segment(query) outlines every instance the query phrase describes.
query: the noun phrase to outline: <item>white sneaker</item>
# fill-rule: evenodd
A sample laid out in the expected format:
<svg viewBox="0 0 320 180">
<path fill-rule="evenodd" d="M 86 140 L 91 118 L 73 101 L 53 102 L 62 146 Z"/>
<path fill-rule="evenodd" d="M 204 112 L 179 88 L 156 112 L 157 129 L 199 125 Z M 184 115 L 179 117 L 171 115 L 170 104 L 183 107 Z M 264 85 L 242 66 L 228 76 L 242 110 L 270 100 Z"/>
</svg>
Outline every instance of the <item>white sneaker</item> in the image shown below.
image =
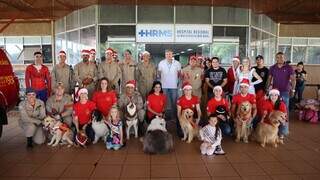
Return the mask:
<svg viewBox="0 0 320 180">
<path fill-rule="evenodd" d="M 215 148 L 217 149 L 215 150 L 214 154 L 219 155 L 224 155 L 225 153 L 222 148 L 221 145 L 219 145 Z"/>
</svg>

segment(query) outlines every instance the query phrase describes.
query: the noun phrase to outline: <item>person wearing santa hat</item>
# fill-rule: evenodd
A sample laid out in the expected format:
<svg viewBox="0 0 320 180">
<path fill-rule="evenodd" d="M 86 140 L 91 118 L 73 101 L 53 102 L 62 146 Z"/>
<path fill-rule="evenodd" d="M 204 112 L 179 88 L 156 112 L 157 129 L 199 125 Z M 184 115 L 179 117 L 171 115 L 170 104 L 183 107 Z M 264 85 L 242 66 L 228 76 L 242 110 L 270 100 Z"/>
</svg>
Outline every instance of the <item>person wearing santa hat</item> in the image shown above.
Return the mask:
<svg viewBox="0 0 320 180">
<path fill-rule="evenodd" d="M 154 81 L 156 78 L 156 66 L 151 62 L 150 61 L 150 54 L 148 51 L 144 51 L 142 54 L 142 61 L 137 64 L 136 74 L 136 78 L 138 83 L 138 90 L 145 101 L 148 94 L 152 89 L 152 85 Z"/>
<path fill-rule="evenodd" d="M 235 120 L 237 116 L 236 111 L 238 107 L 239 109 L 240 104 L 245 101 L 249 101 L 251 103 L 252 107 L 252 119 L 248 121 L 250 121 L 250 122 L 255 118 L 257 113 L 256 100 L 255 95 L 253 94 L 248 93 L 249 91 L 250 83 L 249 79 L 242 79 L 241 83 L 239 84 L 240 88 L 240 92 L 237 94 L 233 96 L 232 100 L 231 113 L 231 117 Z"/>
<path fill-rule="evenodd" d="M 124 58 L 119 64 L 122 73 L 121 80 L 121 92 L 125 92 L 126 86 L 126 82 L 130 80 L 136 80 L 135 75 L 136 65 L 135 61 L 132 56 L 132 52 L 128 49 L 126 50 L 125 50 L 123 54 Z"/>
<path fill-rule="evenodd" d="M 94 141 L 94 132 L 91 126 L 91 116 L 92 112 L 96 109 L 96 104 L 88 99 L 88 91 L 86 88 L 82 88 L 78 91 L 77 96 L 79 97 L 79 101 L 73 106 L 73 122 L 76 128 L 77 133 L 78 133 L 82 130 L 83 130 L 91 141 Z"/>
<path fill-rule="evenodd" d="M 223 107 L 228 115 L 230 116 L 230 113 L 228 100 L 222 97 L 223 91 L 222 87 L 220 86 L 215 86 L 213 89 L 214 97 L 209 100 L 207 104 L 207 114 L 208 118 L 211 114 L 216 113 L 216 111 L 219 106 Z M 219 121 L 219 123 L 218 123 L 221 130 L 224 135 L 231 135 L 232 128 L 232 125 L 226 117 L 221 115 L 218 115 Z"/>
<path fill-rule="evenodd" d="M 95 49 L 91 49 L 90 51 L 90 55 L 89 59 L 90 63 L 91 63 L 95 64 L 98 69 L 98 65 L 99 61 L 96 57 L 96 50 Z"/>
<path fill-rule="evenodd" d="M 189 82 L 185 82 L 182 87 L 183 91 L 183 95 L 178 99 L 177 104 L 177 115 L 179 119 L 180 119 L 183 110 L 188 108 L 192 109 L 194 113 L 194 117 L 196 121 L 197 122 L 195 122 L 198 126 L 200 121 L 201 116 L 200 101 L 198 97 L 192 94 L 193 88 Z M 177 122 L 177 127 L 178 135 L 180 135 L 179 132 L 181 129 L 179 122 L 178 120 Z"/>
<path fill-rule="evenodd" d="M 72 66 L 67 64 L 66 61 L 66 52 L 62 50 L 61 50 L 58 55 L 59 63 L 55 65 L 54 66 L 51 73 L 51 77 L 52 87 L 55 88 L 60 81 L 63 84 L 64 88 L 64 92 L 68 94 L 71 94 L 74 88 L 73 71 L 73 70 Z M 51 91 L 54 92 L 54 91 L 55 90 Z"/>
<path fill-rule="evenodd" d="M 88 50 L 83 50 L 81 51 L 82 57 L 82 61 L 75 65 L 74 70 L 74 78 L 77 83 L 78 83 L 80 88 L 84 88 L 88 89 L 89 95 L 90 100 L 94 92 L 96 82 L 98 79 L 98 73 L 97 69 L 95 65 L 89 62 L 90 51 Z"/>
<path fill-rule="evenodd" d="M 25 82 L 26 88 L 31 88 L 35 90 L 37 98 L 41 99 L 44 102 L 46 102 L 49 95 L 50 95 L 51 91 L 51 79 L 49 70 L 47 66 L 43 65 L 43 56 L 41 52 L 40 51 L 36 51 L 35 53 L 34 51 L 34 63 L 26 67 L 25 76 Z"/>
<path fill-rule="evenodd" d="M 120 95 L 120 97 L 118 101 L 118 105 L 121 111 L 120 114 L 121 119 L 124 119 L 124 114 L 125 112 L 123 111 L 130 102 L 134 103 L 136 105 L 137 113 L 139 121 L 139 126 L 138 130 L 140 135 L 141 135 L 145 132 L 143 131 L 141 126 L 144 122 L 145 116 L 144 103 L 142 98 L 139 92 L 135 90 L 136 88 L 136 81 L 134 80 L 129 80 L 126 84 L 126 91 Z"/>
<path fill-rule="evenodd" d="M 107 50 L 106 48 L 105 54 L 106 60 L 100 63 L 98 67 L 99 80 L 100 79 L 104 77 L 107 78 L 110 82 L 110 87 L 112 87 L 119 95 L 120 90 L 119 85 L 119 81 L 121 77 L 121 70 L 119 64 L 116 62 L 115 61 L 113 56 L 115 52 L 112 48 L 108 48 Z"/>
<path fill-rule="evenodd" d="M 193 94 L 199 98 L 200 99 L 201 99 L 202 93 L 202 88 L 201 90 L 203 76 L 203 72 L 201 68 L 197 66 L 197 57 L 195 56 L 191 56 L 189 60 L 189 65 L 182 69 L 181 73 L 182 81 L 185 82 L 189 82 L 191 85 L 193 89 L 192 90 Z"/>
<path fill-rule="evenodd" d="M 232 99 L 233 92 L 236 79 L 236 71 L 240 64 L 240 57 L 238 56 L 234 56 L 232 60 L 232 64 L 231 66 L 227 71 L 227 82 L 226 89 L 229 96 L 230 100 Z"/>
</svg>

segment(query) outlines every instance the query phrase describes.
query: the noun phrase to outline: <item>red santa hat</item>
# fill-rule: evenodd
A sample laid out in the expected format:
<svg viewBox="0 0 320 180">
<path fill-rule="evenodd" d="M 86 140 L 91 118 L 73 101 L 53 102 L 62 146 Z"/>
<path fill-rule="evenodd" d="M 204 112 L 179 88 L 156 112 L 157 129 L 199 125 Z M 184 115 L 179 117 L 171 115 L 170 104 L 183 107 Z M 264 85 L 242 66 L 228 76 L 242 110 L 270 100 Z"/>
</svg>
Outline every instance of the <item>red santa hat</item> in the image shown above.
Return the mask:
<svg viewBox="0 0 320 180">
<path fill-rule="evenodd" d="M 95 54 L 96 53 L 95 49 L 91 49 L 90 52 L 90 53 L 94 53 Z"/>
<path fill-rule="evenodd" d="M 185 84 L 184 82 L 182 88 L 183 90 L 188 89 L 192 89 L 192 87 L 190 83 L 189 82 L 185 82 Z"/>
<path fill-rule="evenodd" d="M 249 79 L 244 79 L 240 82 L 240 86 L 245 86 L 249 87 L 250 83 Z"/>
<path fill-rule="evenodd" d="M 105 51 L 105 53 L 109 53 L 109 52 L 113 54 L 116 52 L 111 48 L 107 48 Z"/>
<path fill-rule="evenodd" d="M 189 60 L 191 61 L 192 60 L 197 60 L 197 57 L 195 56 L 190 56 Z"/>
<path fill-rule="evenodd" d="M 142 54 L 143 55 L 147 55 L 145 54 L 149 55 L 151 54 L 147 51 L 143 51 Z"/>
<path fill-rule="evenodd" d="M 85 49 L 84 48 L 81 52 L 81 55 L 89 55 L 90 53 L 90 51 Z"/>
<path fill-rule="evenodd" d="M 223 91 L 222 87 L 218 85 L 219 86 L 214 86 L 213 91 L 216 90 L 218 90 Z"/>
<path fill-rule="evenodd" d="M 126 83 L 126 87 L 131 87 L 135 88 L 136 86 L 136 81 L 134 80 L 130 80 Z"/>
<path fill-rule="evenodd" d="M 79 89 L 77 94 L 78 96 L 79 98 L 81 94 L 88 94 L 88 90 L 86 88 L 83 88 Z"/>
<path fill-rule="evenodd" d="M 271 95 L 271 94 L 280 96 L 280 91 L 277 89 L 272 89 L 269 91 L 269 95 Z"/>
<path fill-rule="evenodd" d="M 66 52 L 62 50 L 58 52 L 60 53 L 57 55 L 62 56 L 66 56 Z"/>
<path fill-rule="evenodd" d="M 240 63 L 240 57 L 238 56 L 234 56 L 232 60 L 232 61 L 236 61 Z"/>
</svg>

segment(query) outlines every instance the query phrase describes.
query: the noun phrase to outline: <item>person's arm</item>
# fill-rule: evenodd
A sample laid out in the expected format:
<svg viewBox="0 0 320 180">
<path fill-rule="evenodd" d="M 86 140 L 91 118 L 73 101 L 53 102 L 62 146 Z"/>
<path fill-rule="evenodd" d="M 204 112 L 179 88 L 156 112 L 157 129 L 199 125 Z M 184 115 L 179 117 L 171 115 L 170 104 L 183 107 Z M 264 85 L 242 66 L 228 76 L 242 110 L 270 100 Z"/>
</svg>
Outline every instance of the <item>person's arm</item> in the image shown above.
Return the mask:
<svg viewBox="0 0 320 180">
<path fill-rule="evenodd" d="M 231 116 L 234 121 L 236 117 L 236 104 L 234 103 L 232 103 L 231 108 Z"/>
<path fill-rule="evenodd" d="M 295 92 L 296 85 L 296 81 L 295 74 L 291 74 L 290 76 L 291 86 L 292 87 L 291 92 L 291 97 L 293 97 Z"/>
<path fill-rule="evenodd" d="M 256 117 L 257 113 L 257 108 L 256 104 L 253 104 L 252 107 L 252 119 L 250 120 L 250 124 L 252 120 Z"/>
<path fill-rule="evenodd" d="M 257 71 L 253 71 L 253 78 L 254 76 L 257 80 L 251 83 L 254 85 L 258 84 L 262 82 L 263 82 L 261 77 L 255 72 Z"/>
<path fill-rule="evenodd" d="M 48 68 L 46 68 L 45 78 L 47 85 L 48 92 L 48 96 L 50 96 L 51 92 L 51 78 L 50 73 Z"/>
<path fill-rule="evenodd" d="M 70 96 L 67 97 L 68 99 L 65 105 L 64 104 L 64 108 L 63 110 L 60 114 L 61 117 L 64 117 L 71 116 L 73 111 L 73 106 L 72 97 Z"/>
<path fill-rule="evenodd" d="M 25 82 L 26 88 L 30 88 L 31 86 L 31 81 L 30 83 L 31 78 L 31 74 L 29 66 L 27 66 L 27 68 L 25 72 Z"/>
<path fill-rule="evenodd" d="M 97 66 L 94 64 L 93 63 L 94 69 L 94 73 L 93 71 L 94 74 L 92 78 L 95 83 L 99 78 L 98 77 L 98 73 Z"/>
<path fill-rule="evenodd" d="M 82 83 L 82 82 L 80 78 L 79 69 L 79 64 L 77 64 L 74 69 L 74 78 L 75 82 L 78 82 L 79 83 L 79 87 Z"/>
<path fill-rule="evenodd" d="M 179 120 L 181 116 L 181 106 L 179 105 L 177 105 L 177 116 Z"/>
<path fill-rule="evenodd" d="M 57 82 L 56 75 L 56 66 L 54 66 L 51 72 L 51 86 L 52 90 L 51 88 L 52 92 L 54 92 L 54 88 L 55 88 L 57 83 L 56 80 Z"/>
<path fill-rule="evenodd" d="M 200 121 L 201 117 L 201 113 L 200 104 L 196 104 L 196 108 L 198 117 L 196 121 L 197 126 L 198 125 Z"/>
<path fill-rule="evenodd" d="M 227 78 L 224 78 L 222 83 L 221 85 L 222 89 L 227 83 Z"/>
<path fill-rule="evenodd" d="M 211 85 L 210 80 L 209 78 L 205 78 L 206 83 L 209 87 L 213 89 L 214 87 Z"/>
<path fill-rule="evenodd" d="M 266 91 L 267 93 L 272 85 L 271 82 L 272 82 L 273 78 L 271 74 L 269 74 L 266 85 Z M 269 71 L 269 73 L 270 73 L 270 72 Z"/>
<path fill-rule="evenodd" d="M 41 101 L 40 104 L 40 109 L 39 112 L 40 110 L 39 116 L 38 114 L 39 119 L 43 120 L 46 116 L 46 111 L 45 107 L 44 102 Z"/>
<path fill-rule="evenodd" d="M 19 105 L 20 118 L 23 123 L 30 123 L 39 124 L 42 122 L 39 119 L 32 117 L 28 114 L 25 108 L 25 103 L 23 102 L 22 101 Z"/>
</svg>

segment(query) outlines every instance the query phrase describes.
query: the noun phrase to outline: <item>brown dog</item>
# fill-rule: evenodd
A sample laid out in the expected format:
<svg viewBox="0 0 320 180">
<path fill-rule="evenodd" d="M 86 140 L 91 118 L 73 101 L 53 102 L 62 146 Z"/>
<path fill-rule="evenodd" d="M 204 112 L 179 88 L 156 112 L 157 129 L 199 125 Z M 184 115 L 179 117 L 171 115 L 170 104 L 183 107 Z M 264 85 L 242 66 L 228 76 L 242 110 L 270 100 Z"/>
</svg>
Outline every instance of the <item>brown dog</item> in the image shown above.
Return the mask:
<svg viewBox="0 0 320 180">
<path fill-rule="evenodd" d="M 194 115 L 194 111 L 188 108 L 183 110 L 181 115 L 179 119 L 180 125 L 184 135 L 182 139 L 183 141 L 187 140 L 187 143 L 191 143 L 191 140 L 192 142 L 194 136 L 198 136 L 199 132 L 199 130 L 198 126 L 195 122 L 193 117 Z"/>
<path fill-rule="evenodd" d="M 258 125 L 256 129 L 256 131 L 254 135 L 254 139 L 258 142 L 259 142 L 262 147 L 265 147 L 265 143 L 269 143 L 273 145 L 273 147 L 277 147 L 279 142 L 280 143 L 283 144 L 283 141 L 280 141 L 278 137 L 278 128 L 280 124 L 285 122 L 287 118 L 287 114 L 280 111 L 273 111 L 269 114 L 268 119 L 262 119 L 260 123 Z"/>
<path fill-rule="evenodd" d="M 242 138 L 243 142 L 248 143 L 248 137 L 250 134 L 251 128 L 250 126 L 252 118 L 252 105 L 249 101 L 245 101 L 241 103 L 237 109 L 237 116 L 235 121 L 236 125 L 236 137 L 235 141 L 238 142 L 239 142 Z"/>
</svg>

